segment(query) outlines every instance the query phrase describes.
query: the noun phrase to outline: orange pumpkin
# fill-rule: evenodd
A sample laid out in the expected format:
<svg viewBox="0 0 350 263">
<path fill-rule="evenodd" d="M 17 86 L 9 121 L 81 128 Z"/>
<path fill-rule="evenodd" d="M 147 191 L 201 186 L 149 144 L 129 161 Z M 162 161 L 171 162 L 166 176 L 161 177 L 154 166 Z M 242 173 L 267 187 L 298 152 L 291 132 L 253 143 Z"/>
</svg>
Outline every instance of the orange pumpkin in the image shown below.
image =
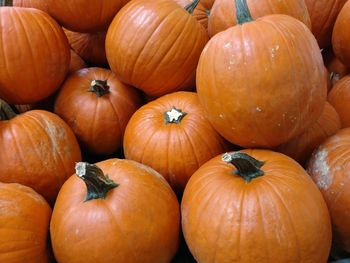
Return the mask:
<svg viewBox="0 0 350 263">
<path fill-rule="evenodd" d="M 157 171 L 164 176 L 176 192 L 182 193 L 189 178 L 200 166 L 213 157 L 220 153 L 224 152 L 226 148 L 224 141 L 221 137 L 214 129 L 206 118 L 204 110 L 200 104 L 196 93 L 190 92 L 178 92 L 166 95 L 145 105 L 135 112 L 128 124 L 125 132 L 124 143 L 124 153 L 126 158 L 134 160 L 149 166 Z"/>
<path fill-rule="evenodd" d="M 325 201 L 317 188 L 303 168 L 292 159 L 282 154 L 264 150 L 247 150 L 240 152 L 233 152 L 218 156 L 209 161 L 196 171 L 190 179 L 185 190 L 181 205 L 183 233 L 190 250 L 197 261 L 202 263 L 223 262 L 267 263 L 276 262 L 326 262 L 330 251 L 331 243 L 331 227 L 330 218 Z"/>
<path fill-rule="evenodd" d="M 0 100 L 0 149 L 4 149 L 0 155 L 0 182 L 13 183 L 19 183 L 30 187 L 43 196 L 48 200 L 50 204 L 53 204 L 59 190 L 64 181 L 71 175 L 74 170 L 74 163 L 81 160 L 80 148 L 73 133 L 67 124 L 55 114 L 41 110 L 34 110 L 26 112 L 17 116 L 12 112 L 8 105 Z"/>
<path fill-rule="evenodd" d="M 62 30 L 56 22 L 46 13 L 37 9 L 17 7 L 0 7 L 0 21 L 1 25 L 0 34 L 1 39 L 0 44 L 0 50 L 2 50 L 0 57 L 0 97 L 10 103 L 23 104 L 36 102 L 43 99 L 53 93 L 59 86 L 64 79 L 68 71 L 70 58 L 70 49 L 66 38 Z"/>
<path fill-rule="evenodd" d="M 161 263 L 170 262 L 177 250 L 179 242 L 180 211 L 177 199 L 167 182 L 160 175 L 150 168 L 130 160 L 110 159 L 93 165 L 79 162 L 76 167 L 76 174 L 69 178 L 63 186 L 57 199 L 53 213 L 50 228 L 51 238 L 55 257 L 58 262 L 71 263 L 119 262 L 128 263 Z"/>
<path fill-rule="evenodd" d="M 91 153 L 104 155 L 111 154 L 121 149 L 123 141 L 124 130 L 131 116 L 138 108 L 141 104 L 141 97 L 139 93 L 131 87 L 124 84 L 119 81 L 113 72 L 109 70 L 101 68 L 86 68 L 76 72 L 66 79 L 56 98 L 54 112 L 60 116 L 72 129 L 84 149 Z"/>
<path fill-rule="evenodd" d="M 326 100 L 327 86 L 327 76 L 320 51 L 316 41 L 308 28 L 302 23 L 296 19 L 285 15 L 270 15 L 252 21 L 250 14 L 245 1 L 239 0 L 236 8 L 239 25 L 233 27 L 214 36 L 208 43 L 202 53 L 197 70 L 197 91 L 201 102 L 207 113 L 209 119 L 217 131 L 225 138 L 232 143 L 244 147 L 272 147 L 277 146 L 301 134 L 314 122 L 320 117 Z"/>
<path fill-rule="evenodd" d="M 108 30 L 106 40 L 106 52 L 108 61 L 111 68 L 122 81 L 143 90 L 146 94 L 154 97 L 158 97 L 171 92 L 193 88 L 195 85 L 195 74 L 199 57 L 208 39 L 206 31 L 189 12 L 193 9 L 198 1 L 194 1 L 192 6 L 187 7 L 188 11 L 181 7 L 172 0 L 160 0 L 156 1 L 140 0 L 135 0 L 126 5 L 115 17 Z M 135 19 L 136 16 L 141 19 Z"/>
<path fill-rule="evenodd" d="M 19 184 L 8 184 L 0 183 L 0 262 L 13 263 L 46 263 L 50 262 L 47 244 L 49 229 L 49 223 L 51 215 L 51 209 L 45 199 L 30 188 Z"/>
<path fill-rule="evenodd" d="M 311 29 L 311 24 L 306 5 L 305 6 L 304 0 L 284 0 L 280 1 L 262 0 L 247 0 L 247 3 L 252 16 L 255 19 L 266 15 L 273 14 L 286 14 L 294 17 L 298 19 L 304 23 Z M 214 4 L 210 13 L 208 29 L 209 35 L 211 37 L 218 33 L 227 29 L 232 26 L 237 25 L 237 19 L 235 15 L 235 0 L 216 0 Z"/>
<path fill-rule="evenodd" d="M 210 10 L 212 7 L 215 1 L 216 0 L 200 0 L 201 5 L 202 5 L 208 10 Z"/>
<path fill-rule="evenodd" d="M 345 76 L 350 73 L 350 71 L 349 67 L 345 66 L 334 54 L 332 49 L 330 48 L 323 53 L 323 57 L 325 65 L 328 70 L 330 77 L 332 87 L 334 86 L 336 82 L 343 78 Z"/>
<path fill-rule="evenodd" d="M 210 12 L 209 10 L 202 5 L 202 1 L 199 1 L 198 5 L 197 5 L 192 14 L 194 18 L 196 18 L 199 23 L 206 29 L 208 28 L 208 19 Z M 187 6 L 192 4 L 192 1 L 190 0 L 173 0 L 177 3 L 184 8 Z"/>
<path fill-rule="evenodd" d="M 85 62 L 76 52 L 71 49 L 71 56 L 69 68 L 68 74 L 71 74 L 75 72 L 80 69 L 86 68 L 87 66 Z"/>
<path fill-rule="evenodd" d="M 350 252 L 350 227 L 349 223 L 350 217 L 350 195 L 349 191 L 350 183 L 350 127 L 339 131 L 334 135 L 325 141 L 314 153 L 308 164 L 308 172 L 321 191 L 330 211 L 333 228 L 334 241 L 341 247 L 348 252 Z"/>
<path fill-rule="evenodd" d="M 48 12 L 47 0 L 12 0 L 12 4 L 13 6 L 22 7 L 35 8 L 44 11 L 44 12 Z"/>
</svg>

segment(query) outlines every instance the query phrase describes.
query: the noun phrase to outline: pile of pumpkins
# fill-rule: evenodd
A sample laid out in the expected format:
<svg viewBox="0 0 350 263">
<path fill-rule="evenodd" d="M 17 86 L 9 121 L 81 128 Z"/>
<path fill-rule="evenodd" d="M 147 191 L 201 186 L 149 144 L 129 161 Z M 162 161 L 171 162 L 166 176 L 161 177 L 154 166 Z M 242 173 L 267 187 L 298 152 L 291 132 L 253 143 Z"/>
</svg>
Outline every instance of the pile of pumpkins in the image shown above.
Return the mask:
<svg viewBox="0 0 350 263">
<path fill-rule="evenodd" d="M 184 262 L 214 263 L 293 262 L 324 263 L 350 253 L 350 0 L 215 0 L 1 0 L 0 22 L 0 262 L 13 263 L 69 263 L 88 262 L 155 263 Z M 184 243 L 192 256 L 185 259 L 179 256 Z"/>
</svg>

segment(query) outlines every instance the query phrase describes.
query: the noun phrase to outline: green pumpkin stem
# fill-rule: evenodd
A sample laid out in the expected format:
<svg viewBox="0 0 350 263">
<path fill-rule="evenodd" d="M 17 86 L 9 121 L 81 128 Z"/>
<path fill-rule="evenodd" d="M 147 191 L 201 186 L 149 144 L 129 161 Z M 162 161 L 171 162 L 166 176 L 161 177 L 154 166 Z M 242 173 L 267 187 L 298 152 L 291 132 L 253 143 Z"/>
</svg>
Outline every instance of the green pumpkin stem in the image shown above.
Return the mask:
<svg viewBox="0 0 350 263">
<path fill-rule="evenodd" d="M 78 162 L 75 167 L 76 173 L 77 176 L 84 181 L 87 187 L 87 193 L 86 197 L 84 201 L 88 201 L 94 199 L 105 199 L 107 194 L 110 190 L 119 186 L 113 180 L 109 179 L 108 175 L 105 175 L 101 169 L 94 164 L 90 164 L 85 162 Z"/>
<path fill-rule="evenodd" d="M 194 11 L 200 1 L 201 0 L 195 0 L 191 3 L 190 3 L 183 8 L 190 14 L 193 14 Z"/>
<path fill-rule="evenodd" d="M 253 21 L 253 19 L 249 10 L 246 0 L 237 0 L 235 1 L 236 13 L 237 23 L 240 24 L 244 24 L 244 23 Z"/>
<path fill-rule="evenodd" d="M 165 124 L 169 124 L 173 123 L 175 124 L 179 124 L 183 118 L 188 114 L 180 109 L 178 109 L 173 106 L 173 108 L 171 110 L 164 113 L 164 118 Z"/>
<path fill-rule="evenodd" d="M 9 104 L 4 101 L 0 99 L 0 120 L 9 120 L 17 116 L 17 115 L 14 111 Z"/>
<path fill-rule="evenodd" d="M 107 80 L 93 80 L 91 83 L 89 88 L 88 91 L 91 92 L 95 93 L 97 97 L 101 97 L 105 95 L 106 94 L 110 93 L 110 88 L 107 83 Z"/>
<path fill-rule="evenodd" d="M 13 4 L 13 0 L 0 0 L 0 6 L 12 6 Z"/>
<path fill-rule="evenodd" d="M 245 153 L 239 152 L 235 152 L 233 153 L 225 153 L 222 158 L 223 161 L 229 164 L 235 165 L 234 166 L 238 169 L 233 172 L 233 173 L 242 177 L 247 183 L 251 182 L 251 180 L 257 177 L 264 175 L 264 172 L 260 169 L 264 164 L 264 162 L 259 161 L 249 155 Z"/>
</svg>

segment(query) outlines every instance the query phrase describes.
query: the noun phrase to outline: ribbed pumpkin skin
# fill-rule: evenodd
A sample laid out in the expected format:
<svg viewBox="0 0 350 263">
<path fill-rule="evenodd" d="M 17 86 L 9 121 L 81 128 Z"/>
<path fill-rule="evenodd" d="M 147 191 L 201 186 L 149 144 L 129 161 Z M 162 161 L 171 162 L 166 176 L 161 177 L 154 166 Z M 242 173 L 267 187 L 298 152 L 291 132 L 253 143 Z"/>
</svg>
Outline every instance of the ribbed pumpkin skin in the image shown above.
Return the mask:
<svg viewBox="0 0 350 263">
<path fill-rule="evenodd" d="M 45 12 L 35 9 L 16 7 L 0 7 L 0 34 L 2 41 L 0 41 L 0 50 L 2 50 L 0 57 L 0 97 L 10 103 L 23 104 L 36 102 L 52 94 L 59 86 L 64 79 L 68 70 L 70 58 L 70 49 L 66 38 L 62 30 L 56 22 Z"/>
<path fill-rule="evenodd" d="M 273 147 L 286 142 L 290 139 L 303 133 L 321 115 L 326 98 L 327 88 L 327 76 L 320 51 L 316 41 L 307 27 L 299 21 L 286 15 L 270 15 L 248 23 L 233 27 L 216 35 L 209 41 L 201 55 L 197 71 L 197 91 L 201 102 L 204 107 L 213 126 L 222 136 L 232 143 L 244 147 Z"/>
<path fill-rule="evenodd" d="M 152 169 L 130 160 L 110 159 L 96 164 L 119 186 L 108 192 L 106 199 L 91 200 L 84 203 L 86 188 L 84 182 L 74 175 L 66 181 L 61 190 L 57 199 L 53 213 L 50 228 L 51 238 L 56 260 L 60 263 L 77 263 L 83 262 L 87 263 L 106 262 L 141 263 L 169 263 L 176 252 L 179 244 L 180 211 L 177 199 L 170 187 L 162 177 Z"/>
<path fill-rule="evenodd" d="M 345 128 L 350 127 L 350 75 L 348 75 L 337 82 L 333 88 L 328 95 L 328 100 L 330 103 L 335 109 L 339 115 L 342 127 L 343 128 Z"/>
<path fill-rule="evenodd" d="M 19 183 L 31 187 L 45 198 L 52 205 L 63 182 L 74 172 L 75 162 L 80 161 L 81 157 L 80 149 L 76 139 L 73 133 L 67 124 L 55 114 L 46 111 L 38 110 L 33 110 L 22 114 L 8 121 L 0 121 L 0 149 L 5 149 L 0 156 L 0 181 L 8 183 Z"/>
<path fill-rule="evenodd" d="M 202 4 L 202 1 L 200 1 L 192 14 L 195 19 L 206 29 L 208 28 L 208 22 L 209 10 L 205 8 Z M 188 0 L 173 0 L 177 3 L 184 8 L 185 7 L 189 4 L 190 4 L 194 1 Z"/>
<path fill-rule="evenodd" d="M 84 149 L 93 154 L 111 154 L 121 149 L 123 142 L 123 137 L 125 128 L 131 116 L 141 105 L 141 96 L 135 89 L 120 82 L 117 78 L 114 73 L 109 70 L 101 68 L 86 68 L 76 72 L 66 79 L 56 98 L 54 111 L 71 127 Z M 110 93 L 106 94 L 101 97 L 97 97 L 95 93 L 87 91 L 93 80 L 107 80 Z"/>
<path fill-rule="evenodd" d="M 291 140 L 286 143 L 279 146 L 276 150 L 291 157 L 295 160 L 304 165 L 315 149 L 325 140 L 336 133 L 341 128 L 341 124 L 339 116 L 335 109 L 327 101 L 321 115 L 319 119 L 313 124 L 301 135 Z"/>
<path fill-rule="evenodd" d="M 172 0 L 160 0 L 156 1 L 140 0 L 135 0 L 126 5 L 115 17 L 108 30 L 106 40 L 106 52 L 108 61 L 111 68 L 122 81 L 143 90 L 146 94 L 154 97 L 158 97 L 168 93 L 180 90 L 187 90 L 195 87 L 195 77 L 196 69 L 199 57 L 208 39 L 206 31 L 196 20 L 196 19 Z"/>
<path fill-rule="evenodd" d="M 129 0 L 68 0 L 70 1 L 62 0 L 47 0 L 49 12 L 61 25 L 70 30 L 77 32 L 84 32 L 93 33 L 107 30 L 108 27 L 113 18 L 117 13 Z"/>
<path fill-rule="evenodd" d="M 350 171 L 350 127 L 339 131 L 334 135 L 325 141 L 313 154 L 308 165 L 308 172 L 321 191 L 328 206 L 330 213 L 332 222 L 334 241 L 345 250 L 350 252 L 350 227 L 349 223 L 350 217 L 350 194 L 349 190 L 350 178 L 349 169 Z"/>
<path fill-rule="evenodd" d="M 350 1 L 348 1 L 341 10 L 336 20 L 333 31 L 332 38 L 332 43 L 334 52 L 336 56 L 340 59 L 342 63 L 349 67 L 350 67 L 350 32 L 349 28 L 350 20 Z"/>
<path fill-rule="evenodd" d="M 332 31 L 337 17 L 340 11 L 347 0 L 305 0 L 311 20 L 312 27 L 312 31 L 316 38 L 319 44 L 320 48 L 324 48 L 331 45 Z"/>
<path fill-rule="evenodd" d="M 71 74 L 77 71 L 78 70 L 88 67 L 87 66 L 85 62 L 76 52 L 71 49 L 71 57 L 70 61 L 68 74 Z"/>
<path fill-rule="evenodd" d="M 234 167 L 223 162 L 220 155 L 212 159 L 195 172 L 189 181 L 185 190 L 181 206 L 183 233 L 192 254 L 198 262 L 205 263 L 219 262 L 224 263 L 238 262 L 245 263 L 296 262 L 313 263 L 318 262 L 326 263 L 331 245 L 331 229 L 330 220 L 327 208 L 322 196 L 305 171 L 296 162 L 284 155 L 270 151 L 262 150 L 245 150 L 244 152 L 257 159 L 266 163 L 261 168 L 266 175 L 252 179 L 251 183 L 246 183 L 240 176 L 232 174 Z"/>
<path fill-rule="evenodd" d="M 13 0 L 12 3 L 13 6 L 21 7 L 25 7 L 34 8 L 47 12 L 48 12 L 47 0 Z"/>
<path fill-rule="evenodd" d="M 255 19 L 266 15 L 273 14 L 284 14 L 289 15 L 298 19 L 310 28 L 311 28 L 311 24 L 309 15 L 304 0 L 284 0 L 280 1 L 272 0 L 247 0 L 247 3 L 252 16 Z M 208 32 L 211 37 L 218 33 L 227 29 L 232 26 L 237 25 L 237 22 L 235 13 L 235 0 L 216 0 L 212 8 L 209 18 Z"/>
<path fill-rule="evenodd" d="M 128 124 L 125 132 L 124 143 L 124 153 L 126 158 L 134 160 L 149 166 L 159 172 L 170 184 L 176 192 L 182 193 L 190 176 L 204 163 L 218 154 L 225 152 L 226 148 L 225 142 L 222 138 L 214 129 L 209 122 L 203 109 L 199 102 L 197 94 L 192 92 L 176 92 L 162 97 L 143 106 L 133 115 Z M 163 115 L 174 107 L 186 113 L 187 113 L 179 123 L 166 123 Z"/>
<path fill-rule="evenodd" d="M 48 263 L 49 259 L 47 241 L 49 230 L 49 223 L 51 215 L 51 209 L 45 199 L 30 188 L 19 184 L 8 184 L 0 183 L 0 262 L 13 263 Z"/>
</svg>

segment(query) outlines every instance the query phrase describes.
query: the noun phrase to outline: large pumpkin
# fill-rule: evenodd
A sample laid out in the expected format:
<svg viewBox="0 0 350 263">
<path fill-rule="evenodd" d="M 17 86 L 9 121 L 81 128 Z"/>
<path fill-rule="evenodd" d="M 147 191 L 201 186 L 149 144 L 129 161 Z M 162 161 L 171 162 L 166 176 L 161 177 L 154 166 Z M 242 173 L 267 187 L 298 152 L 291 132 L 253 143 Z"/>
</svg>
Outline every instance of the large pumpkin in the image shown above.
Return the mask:
<svg viewBox="0 0 350 263">
<path fill-rule="evenodd" d="M 45 0 L 12 0 L 12 5 L 14 6 L 23 7 L 34 8 L 39 9 L 43 11 L 48 12 L 48 8 L 47 1 Z"/>
<path fill-rule="evenodd" d="M 325 141 L 314 153 L 308 165 L 308 172 L 321 191 L 325 199 L 329 209 L 332 221 L 334 238 L 335 242 L 348 252 L 350 252 L 350 227 L 349 223 L 350 219 L 350 194 L 349 190 L 350 184 L 350 127 L 339 131 L 334 135 Z"/>
<path fill-rule="evenodd" d="M 304 23 L 311 29 L 311 24 L 309 15 L 304 0 L 284 0 L 280 1 L 262 0 L 247 0 L 247 3 L 252 16 L 255 19 L 266 15 L 273 14 L 286 14 L 294 17 L 298 19 Z M 218 33 L 227 29 L 232 26 L 237 25 L 237 18 L 235 15 L 235 0 L 216 0 L 210 13 L 209 20 L 209 34 L 211 37 Z"/>
<path fill-rule="evenodd" d="M 156 1 L 140 0 L 135 0 L 126 5 L 115 17 L 108 30 L 106 40 L 106 52 L 108 61 L 111 68 L 122 81 L 143 90 L 148 95 L 157 97 L 174 91 L 195 88 L 195 74 L 199 57 L 208 39 L 206 31 L 190 13 L 196 5 L 189 6 L 187 11 L 172 0 L 160 0 Z M 134 20 L 137 15 L 138 19 Z"/>
<path fill-rule="evenodd" d="M 1 25 L 0 32 L 0 50 L 2 50 L 0 57 L 0 98 L 4 99 L 10 103 L 23 104 L 35 102 L 43 99 L 51 94 L 58 88 L 68 72 L 70 56 L 70 49 L 66 38 L 62 30 L 56 22 L 46 13 L 36 9 L 17 7 L 0 7 L 0 21 Z"/>
<path fill-rule="evenodd" d="M 51 215 L 51 209 L 45 199 L 30 188 L 19 184 L 8 184 L 0 183 L 0 262 L 9 263 L 49 263 L 49 256 L 47 244 L 49 229 L 49 223 Z"/>
<path fill-rule="evenodd" d="M 92 165 L 85 163 L 77 163 L 76 174 L 68 179 L 62 188 L 56 202 L 52 217 L 50 229 L 52 243 L 55 257 L 59 263 L 84 263 L 107 262 L 140 263 L 169 263 L 176 252 L 179 242 L 180 211 L 177 199 L 167 182 L 160 175 L 150 168 L 130 160 L 111 159 Z"/>
<path fill-rule="evenodd" d="M 284 143 L 290 139 L 303 133 L 321 115 L 326 98 L 327 88 L 327 76 L 320 51 L 316 41 L 308 28 L 301 22 L 294 18 L 284 15 L 270 15 L 252 21 L 245 0 L 236 1 L 239 24 L 214 36 L 208 43 L 202 53 L 197 70 L 197 92 L 210 120 L 214 127 L 221 135 L 234 144 L 246 147 L 272 147 Z"/>
<path fill-rule="evenodd" d="M 101 68 L 86 68 L 76 72 L 66 79 L 56 98 L 54 111 L 71 127 L 84 149 L 93 154 L 111 154 L 121 149 L 123 142 L 123 137 L 125 128 L 131 116 L 141 105 L 141 96 L 135 89 L 120 82 L 117 78 L 114 73 L 109 70 Z"/>
<path fill-rule="evenodd" d="M 223 262 L 265 263 L 278 262 L 282 263 L 293 262 L 326 262 L 330 251 L 331 243 L 331 227 L 329 214 L 325 203 L 320 192 L 302 167 L 293 160 L 285 155 L 265 150 L 247 150 L 240 152 L 233 152 L 218 156 L 209 161 L 196 171 L 189 181 L 185 190 L 181 205 L 183 233 L 190 250 L 197 261 L 202 263 Z"/>
<path fill-rule="evenodd" d="M 224 152 L 226 148 L 224 141 L 221 137 L 214 129 L 209 122 L 203 109 L 199 102 L 197 94 L 192 92 L 178 92 L 166 95 L 145 105 L 135 112 L 128 124 L 125 132 L 124 143 L 124 153 L 126 158 L 134 160 L 150 166 L 164 176 L 173 188 L 178 192 L 182 193 L 189 178 L 202 164 L 218 154 Z"/>
<path fill-rule="evenodd" d="M 46 198 L 52 205 L 59 190 L 65 180 L 71 175 L 74 170 L 74 163 L 81 160 L 80 148 L 72 131 L 66 123 L 55 114 L 41 110 L 34 110 L 26 112 L 17 116 L 10 110 L 8 105 L 0 101 L 0 149 L 2 149 L 0 156 L 0 182 L 13 183 L 19 183 L 30 187 Z"/>
<path fill-rule="evenodd" d="M 198 5 L 195 8 L 192 14 L 194 18 L 196 18 L 199 23 L 206 29 L 208 28 L 208 19 L 210 12 L 209 10 L 205 8 L 202 4 L 202 1 L 199 1 Z M 192 4 L 192 0 L 173 0 L 177 3 L 184 8 L 187 6 Z"/>
</svg>

